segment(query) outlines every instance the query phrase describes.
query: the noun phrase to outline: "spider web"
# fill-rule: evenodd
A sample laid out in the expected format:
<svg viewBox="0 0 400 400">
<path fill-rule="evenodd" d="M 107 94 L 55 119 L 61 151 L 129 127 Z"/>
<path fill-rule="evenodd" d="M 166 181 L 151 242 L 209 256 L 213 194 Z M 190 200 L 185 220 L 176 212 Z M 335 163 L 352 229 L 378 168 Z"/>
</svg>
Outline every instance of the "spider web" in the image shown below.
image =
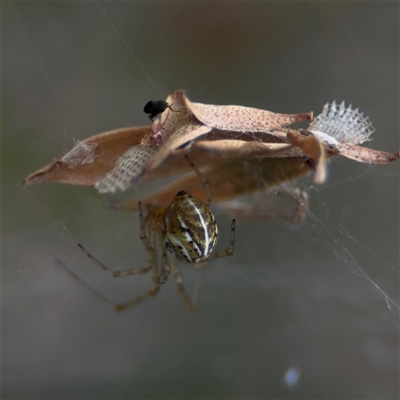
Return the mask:
<svg viewBox="0 0 400 400">
<path fill-rule="evenodd" d="M 70 41 L 75 44 L 89 36 L 91 24 L 100 17 L 105 31 L 97 31 L 99 44 L 116 49 L 111 55 L 100 57 L 96 62 L 110 64 L 110 71 L 121 71 L 121 80 L 88 75 L 69 87 L 57 54 L 53 55 L 51 67 L 42 60 L 41 47 L 29 36 L 31 27 L 26 21 L 27 10 L 17 9 L 24 30 L 19 33 L 32 47 L 18 50 L 7 48 L 5 52 L 26 67 L 13 70 L 5 63 L 5 75 L 16 89 L 15 100 L 25 98 L 25 106 L 31 113 L 18 112 L 20 132 L 34 139 L 25 143 L 21 134 L 17 149 L 26 162 L 14 170 L 19 179 L 5 181 L 5 202 L 24 210 L 16 216 L 4 215 L 3 268 L 5 307 L 12 309 L 14 315 L 25 315 L 31 304 L 42 305 L 50 322 L 65 307 L 83 298 L 83 306 L 76 306 L 77 324 L 86 322 L 88 309 L 97 308 L 97 299 L 92 300 L 60 273 L 53 263 L 54 256 L 60 258 L 96 290 L 115 301 L 124 300 L 147 289 L 148 276 L 112 282 L 86 260 L 75 245 L 80 241 L 107 265 L 120 269 L 128 268 L 139 259 L 144 262 L 144 250 L 139 238 L 139 223 L 136 215 L 128 215 L 109 209 L 104 199 L 92 190 L 54 185 L 21 190 L 17 184 L 33 165 L 44 163 L 69 145 L 73 137 L 83 138 L 95 133 L 147 121 L 141 109 L 147 101 L 181 85 L 189 88 L 189 99 L 208 103 L 249 105 L 280 112 L 308 111 L 311 104 L 317 114 L 326 102 L 346 100 L 369 116 L 377 130 L 372 137 L 371 147 L 392 152 L 398 149 L 398 118 L 391 94 L 392 88 L 382 79 L 380 67 L 364 53 L 366 46 L 356 28 L 352 29 L 350 17 L 330 18 L 328 5 L 307 2 L 291 13 L 288 5 L 281 5 L 285 21 L 265 37 L 254 36 L 242 45 L 233 28 L 228 32 L 238 43 L 238 50 L 230 48 L 228 63 L 204 69 L 204 80 L 196 74 L 196 66 L 185 60 L 172 61 L 153 36 L 153 50 L 146 56 L 139 44 L 127 34 L 130 21 L 123 16 L 141 4 L 127 4 L 115 9 L 104 3 L 78 5 L 82 13 L 91 5 L 91 18 L 79 21 L 85 28 Z M 278 287 L 294 309 L 301 307 L 288 292 L 298 283 L 314 294 L 316 304 L 323 296 L 346 300 L 345 310 L 355 306 L 369 308 L 378 321 L 385 318 L 397 326 L 399 313 L 398 284 L 398 206 L 399 180 L 398 165 L 370 166 L 336 158 L 329 163 L 327 183 L 317 186 L 308 178 L 285 184 L 286 189 L 300 188 L 308 194 L 310 205 L 304 224 L 295 226 L 280 222 L 254 222 L 237 226 L 236 256 L 228 261 L 213 262 L 202 275 L 203 282 L 199 291 L 200 305 L 235 300 L 230 294 L 244 286 L 262 289 L 262 296 L 254 298 L 265 304 Z M 309 23 L 314 14 L 332 24 L 325 32 L 320 25 L 301 39 L 308 44 L 296 50 L 291 44 L 296 32 L 295 27 Z M 215 207 L 221 230 L 219 249 L 227 244 L 230 219 Z M 289 89 L 266 78 L 285 66 Z M 349 72 L 353 81 L 346 82 L 348 93 L 339 85 L 349 67 L 348 59 L 357 64 L 358 80 L 354 71 Z M 32 114 L 44 119 L 48 135 L 32 129 Z M 138 199 L 148 190 L 156 190 L 164 182 L 131 189 Z M 66 25 L 67 16 L 56 14 L 45 28 Z M 300 61 L 308 57 L 305 47 L 314 53 L 322 52 L 320 63 L 313 57 L 313 64 Z M 168 301 L 180 303 L 170 282 L 163 291 L 168 293 Z M 189 281 L 188 292 L 192 291 L 194 274 L 182 267 L 183 278 Z M 149 36 L 144 19 L 133 30 L 139 38 L 143 29 Z M 315 75 L 314 86 L 303 86 L 302 81 L 310 82 L 307 68 Z M 329 77 L 342 88 L 336 92 L 331 84 L 321 90 Z M 47 102 L 38 88 L 41 84 L 53 97 Z M 188 75 L 176 76 L 171 73 L 172 66 L 181 72 L 189 70 Z M 165 9 L 152 7 L 155 21 Z M 84 67 L 77 62 L 70 65 L 74 73 Z M 32 75 L 30 81 L 22 78 L 25 69 Z M 143 330 L 150 329 L 146 322 L 147 314 L 143 314 Z M 146 362 L 147 358 L 139 353 L 137 363 Z M 102 55 L 103 46 L 89 50 Z M 341 59 L 333 69 L 326 63 Z M 74 105 L 75 99 L 84 98 L 85 110 L 80 102 Z M 102 314 L 96 314 L 97 324 L 101 326 Z M 190 39 L 177 43 L 184 49 Z M 317 71 L 325 69 L 330 71 L 318 77 Z M 119 93 L 130 93 L 119 102 Z M 249 177 L 257 174 L 257 170 L 248 170 Z M 219 59 L 216 49 L 209 57 Z M 334 42 L 339 40 L 343 47 L 335 48 Z M 106 96 L 97 88 L 106 86 Z M 274 64 L 276 59 L 288 62 Z M 166 58 L 166 67 L 160 62 Z"/>
<path fill-rule="evenodd" d="M 351 241 L 361 248 L 385 267 L 398 272 L 398 267 L 385 260 L 385 258 L 371 250 L 348 231 L 342 218 L 340 222 L 330 215 L 330 211 L 324 200 L 320 200 L 320 194 L 325 188 L 334 185 L 329 183 L 319 188 L 308 186 L 302 188 L 308 192 L 312 192 L 310 200 L 313 206 L 317 201 L 318 214 L 312 209 L 308 211 L 307 217 L 314 226 L 325 246 L 331 249 L 339 264 L 346 266 L 350 271 L 364 279 L 375 288 L 379 295 L 383 297 L 389 310 L 396 314 L 399 310 L 398 301 L 391 295 L 387 294 L 384 288 L 374 281 L 345 244 L 346 241 Z M 223 72 L 218 75 L 194 94 L 190 99 L 194 100 L 206 92 L 213 97 L 217 96 L 208 89 L 227 77 L 233 72 L 260 52 L 272 41 L 300 20 L 305 18 L 318 4 L 317 2 L 309 5 L 293 19 L 285 24 L 282 28 L 252 48 L 231 65 Z M 160 97 L 161 95 L 159 88 L 151 77 L 152 72 L 138 57 L 132 50 L 120 31 L 113 22 L 105 9 L 105 5 L 95 2 L 98 8 L 112 30 L 143 73 L 145 77 L 154 88 Z M 347 28 L 346 33 L 349 43 L 349 47 L 353 49 L 362 66 L 371 78 L 371 73 L 368 64 L 361 55 L 354 38 L 350 38 L 351 30 Z M 364 80 L 381 92 L 379 96 L 383 96 L 377 83 L 373 78 Z M 64 236 L 68 232 L 66 223 L 62 223 L 63 228 L 60 241 L 64 241 Z M 93 211 L 101 207 L 101 201 L 96 199 L 94 208 L 88 205 Z M 361 179 L 362 175 L 347 179 L 351 182 Z M 287 183 L 285 187 L 296 188 L 297 183 Z M 57 230 L 61 222 L 57 221 L 53 226 Z M 90 228 L 102 229 L 97 223 Z M 219 99 L 228 105 L 230 99 Z M 365 173 L 371 170 L 371 167 L 364 166 Z M 347 204 L 343 204 L 343 215 Z M 385 172 L 377 172 L 383 176 L 385 176 Z M 238 134 L 237 139 L 241 139 L 242 135 Z M 66 130 L 73 130 L 69 126 Z M 380 132 L 382 136 L 387 132 Z M 256 172 L 249 171 L 250 175 Z M 49 76 L 49 81 L 53 79 Z"/>
</svg>

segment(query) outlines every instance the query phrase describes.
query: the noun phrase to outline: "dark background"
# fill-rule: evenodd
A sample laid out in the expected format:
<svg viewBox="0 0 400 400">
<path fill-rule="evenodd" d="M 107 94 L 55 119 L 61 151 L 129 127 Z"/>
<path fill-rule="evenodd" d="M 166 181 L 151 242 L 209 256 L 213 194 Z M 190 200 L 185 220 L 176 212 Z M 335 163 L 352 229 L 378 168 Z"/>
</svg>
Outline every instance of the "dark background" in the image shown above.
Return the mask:
<svg viewBox="0 0 400 400">
<path fill-rule="evenodd" d="M 313 110 L 317 115 L 327 101 L 345 100 L 366 113 L 377 129 L 370 147 L 395 153 L 399 147 L 399 4 L 362 2 L 196 3 L 189 2 L 105 3 L 82 2 L 2 3 L 3 62 L 2 130 L 3 134 L 3 342 L 3 397 L 12 399 L 101 398 L 224 398 L 384 399 L 399 397 L 399 285 L 399 163 L 375 167 L 340 158 L 331 161 L 327 183 L 317 187 L 309 178 L 298 183 L 310 193 L 310 214 L 305 224 L 296 230 L 280 222 L 246 224 L 237 228 L 235 257 L 214 260 L 202 275 L 197 315 L 189 315 L 170 281 L 157 297 L 118 315 L 55 267 L 52 259 L 58 257 L 94 287 L 117 303 L 148 289 L 149 275 L 115 280 L 96 268 L 75 246 L 80 241 L 111 268 L 120 269 L 145 263 L 137 216 L 112 211 L 93 189 L 52 184 L 21 188 L 22 179 L 60 153 L 71 141 L 116 128 L 149 123 L 142 106 L 149 100 L 164 97 L 172 90 L 185 87 L 189 97 L 206 103 L 247 105 L 279 112 L 293 113 Z M 301 384 L 290 390 L 281 380 L 289 367 L 301 370 Z M 217 212 L 221 234 L 220 247 L 228 240 L 229 218 Z M 199 274 L 186 266 L 181 268 L 190 294 Z"/>
</svg>

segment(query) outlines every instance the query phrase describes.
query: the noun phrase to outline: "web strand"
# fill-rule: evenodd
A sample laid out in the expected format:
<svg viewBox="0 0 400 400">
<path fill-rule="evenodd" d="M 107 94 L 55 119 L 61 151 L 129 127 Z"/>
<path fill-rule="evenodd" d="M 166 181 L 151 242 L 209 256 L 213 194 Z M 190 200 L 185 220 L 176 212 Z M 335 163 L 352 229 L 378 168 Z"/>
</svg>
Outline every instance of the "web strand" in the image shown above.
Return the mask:
<svg viewBox="0 0 400 400">
<path fill-rule="evenodd" d="M 156 90 L 162 100 L 163 96 L 152 79 L 131 49 L 121 35 L 112 22 L 98 2 L 95 0 L 94 1 L 99 8 L 102 13 L 110 24 L 113 29 L 122 42 L 136 62 L 141 69 L 145 75 L 146 77 Z"/>
</svg>

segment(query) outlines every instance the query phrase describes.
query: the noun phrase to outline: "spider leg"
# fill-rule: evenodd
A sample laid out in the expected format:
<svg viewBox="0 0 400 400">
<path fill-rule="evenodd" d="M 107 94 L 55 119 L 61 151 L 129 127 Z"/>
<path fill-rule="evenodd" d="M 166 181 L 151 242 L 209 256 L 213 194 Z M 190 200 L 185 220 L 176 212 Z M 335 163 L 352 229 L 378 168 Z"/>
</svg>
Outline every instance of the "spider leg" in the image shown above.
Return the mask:
<svg viewBox="0 0 400 400">
<path fill-rule="evenodd" d="M 199 170 L 193 162 L 188 156 L 189 155 L 185 155 L 185 157 L 191 167 L 198 176 L 202 182 L 206 195 L 206 204 L 209 205 L 211 204 L 211 198 L 210 185 L 208 180 L 204 174 Z"/>
<path fill-rule="evenodd" d="M 153 269 L 152 284 L 152 288 L 148 291 L 139 296 L 138 296 L 131 300 L 127 301 L 123 303 L 116 304 L 108 299 L 91 287 L 85 282 L 77 275 L 73 272 L 63 263 L 57 258 L 53 259 L 70 277 L 76 281 L 87 290 L 94 295 L 103 302 L 107 304 L 112 307 L 116 311 L 122 311 L 139 303 L 148 298 L 156 295 L 160 290 L 160 286 L 157 280 L 158 271 Z"/>
<path fill-rule="evenodd" d="M 158 282 L 158 268 L 155 266 L 152 271 L 152 288 L 146 292 L 128 301 L 115 305 L 114 309 L 119 312 L 136 305 L 141 302 L 147 299 L 148 298 L 155 296 L 159 292 L 160 288 L 160 286 Z"/>
<path fill-rule="evenodd" d="M 192 303 L 185 291 L 182 281 L 182 276 L 181 278 L 180 272 L 176 263 L 176 259 L 174 257 L 170 257 L 171 260 L 172 258 L 171 267 L 172 271 L 177 287 L 178 292 L 181 296 L 184 302 L 188 308 L 190 312 L 194 313 L 196 312 L 196 308 L 195 307 Z"/>
<path fill-rule="evenodd" d="M 111 301 L 92 288 L 67 267 L 59 260 L 55 259 L 56 263 L 72 278 L 102 301 L 113 307 L 115 311 L 122 311 L 139 303 L 148 298 L 156 295 L 160 290 L 160 286 L 158 282 L 158 271 L 156 254 L 152 246 L 154 239 L 154 233 L 152 236 L 150 241 L 144 234 L 144 230 L 141 226 L 141 237 L 143 241 L 147 243 L 149 247 L 146 251 L 147 260 L 149 265 L 148 270 L 152 269 L 152 286 L 150 290 L 134 298 L 123 303 L 116 304 Z M 146 268 L 139 268 L 129 271 L 113 271 L 105 267 L 107 272 L 113 276 L 122 276 L 124 272 L 129 272 L 125 275 L 129 275 L 133 271 L 143 270 Z M 97 259 L 91 256 L 94 263 L 102 265 Z M 86 250 L 81 246 L 80 246 L 84 252 Z M 122 272 L 122 275 L 117 274 Z"/>
<path fill-rule="evenodd" d="M 236 222 L 234 218 L 231 223 L 230 241 L 229 246 L 225 249 L 220 250 L 213 253 L 209 256 L 207 260 L 210 260 L 215 258 L 233 255 L 234 251 L 235 232 L 236 226 Z"/>
<path fill-rule="evenodd" d="M 152 283 L 152 288 L 148 291 L 139 296 L 138 296 L 133 299 L 123 303 L 115 304 L 107 298 L 102 295 L 94 289 L 88 285 L 78 276 L 72 271 L 63 263 L 59 259 L 55 258 L 54 260 L 56 264 L 60 267 L 73 279 L 103 302 L 110 306 L 116 311 L 122 311 L 141 302 L 146 299 L 154 296 L 159 292 L 160 286 L 157 279 L 158 277 L 158 269 L 153 270 Z"/>
<path fill-rule="evenodd" d="M 80 244 L 78 243 L 79 248 L 84 252 L 89 259 L 99 267 L 105 271 L 110 275 L 114 277 L 129 276 L 129 275 L 140 274 L 148 273 L 152 267 L 152 263 L 151 256 L 154 251 L 152 244 L 148 237 L 146 236 L 144 222 L 142 205 L 140 201 L 138 204 L 139 211 L 140 227 L 140 237 L 146 248 L 146 267 L 115 271 L 106 266 L 95 257 L 89 252 Z"/>
<path fill-rule="evenodd" d="M 122 311 L 133 306 L 134 306 L 148 298 L 155 296 L 160 291 L 160 285 L 158 281 L 158 277 L 159 273 L 157 262 L 157 252 L 155 251 L 155 247 L 157 239 L 156 232 L 152 230 L 150 233 L 150 240 L 145 234 L 143 222 L 142 207 L 139 201 L 139 211 L 141 214 L 140 222 L 141 220 L 141 238 L 146 246 L 146 255 L 147 261 L 152 272 L 152 285 L 151 289 L 144 293 L 126 302 L 120 303 L 113 308 L 117 311 Z"/>
<path fill-rule="evenodd" d="M 105 271 L 110 275 L 114 277 L 129 276 L 129 275 L 140 274 L 148 273 L 149 272 L 151 268 L 151 264 L 148 264 L 148 266 L 140 268 L 129 269 L 125 270 L 116 270 L 118 271 L 113 270 L 106 266 L 102 263 L 90 253 L 80 244 L 78 243 L 79 248 L 86 254 L 89 259 L 99 267 Z"/>
<path fill-rule="evenodd" d="M 102 301 L 109 305 L 109 306 L 114 307 L 114 305 L 110 300 L 105 297 L 88 285 L 77 275 L 66 266 L 62 261 L 57 258 L 54 258 L 54 262 L 67 273 L 70 277 L 76 281 L 82 286 L 85 288 Z"/>
<path fill-rule="evenodd" d="M 161 270 L 160 274 L 158 278 L 158 282 L 163 285 L 167 280 L 170 274 L 171 270 L 167 257 L 167 245 L 165 244 L 163 248 L 161 263 Z"/>
</svg>

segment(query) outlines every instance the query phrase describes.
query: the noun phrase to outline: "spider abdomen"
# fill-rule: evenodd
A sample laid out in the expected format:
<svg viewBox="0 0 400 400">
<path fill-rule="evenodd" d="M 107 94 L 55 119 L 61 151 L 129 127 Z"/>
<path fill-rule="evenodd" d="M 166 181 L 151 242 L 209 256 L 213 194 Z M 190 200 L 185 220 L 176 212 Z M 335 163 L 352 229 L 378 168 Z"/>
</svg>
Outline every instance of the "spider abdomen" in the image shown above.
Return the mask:
<svg viewBox="0 0 400 400">
<path fill-rule="evenodd" d="M 175 254 L 176 258 L 181 261 L 185 261 L 189 263 L 198 263 L 207 259 L 210 255 L 215 247 L 218 237 L 218 230 L 216 221 L 213 214 L 208 206 L 200 200 L 194 198 L 184 191 L 179 191 L 171 205 L 165 211 L 162 231 L 164 240 L 171 252 Z"/>
</svg>

